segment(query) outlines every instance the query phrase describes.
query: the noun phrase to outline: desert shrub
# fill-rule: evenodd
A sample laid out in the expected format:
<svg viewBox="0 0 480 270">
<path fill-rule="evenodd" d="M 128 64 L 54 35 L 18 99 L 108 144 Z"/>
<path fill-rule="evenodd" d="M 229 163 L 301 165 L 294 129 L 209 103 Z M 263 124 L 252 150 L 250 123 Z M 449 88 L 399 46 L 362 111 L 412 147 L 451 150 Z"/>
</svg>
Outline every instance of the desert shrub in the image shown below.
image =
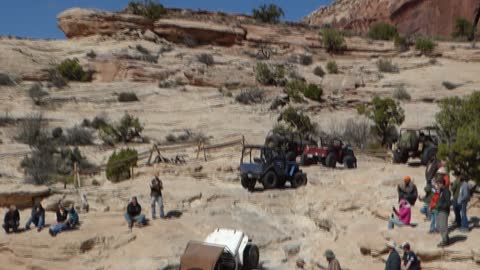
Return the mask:
<svg viewBox="0 0 480 270">
<path fill-rule="evenodd" d="M 417 39 L 415 43 L 415 49 L 425 55 L 429 55 L 432 54 L 436 46 L 435 42 L 431 39 L 429 38 L 421 37 Z"/>
<path fill-rule="evenodd" d="M 95 116 L 91 121 L 88 119 L 84 119 L 82 123 L 82 126 L 85 127 L 89 127 L 94 129 L 97 130 L 101 129 L 103 126 L 107 126 L 108 125 L 108 121 L 106 117 L 104 116 Z"/>
<path fill-rule="evenodd" d="M 48 81 L 54 86 L 60 89 L 68 85 L 68 84 L 67 80 L 63 77 L 59 70 L 55 68 L 52 68 L 47 70 L 48 76 Z"/>
<path fill-rule="evenodd" d="M 376 64 L 377 64 L 377 67 L 380 72 L 389 73 L 398 73 L 399 71 L 399 69 L 397 65 L 393 63 L 390 59 L 379 59 Z"/>
<path fill-rule="evenodd" d="M 397 29 L 392 25 L 387 23 L 381 22 L 380 22 L 371 26 L 368 33 L 368 37 L 374 40 L 391 40 L 398 35 Z"/>
<path fill-rule="evenodd" d="M 143 140 L 141 133 L 144 128 L 139 119 L 127 113 L 126 113 L 119 122 L 104 125 L 100 127 L 100 137 L 106 144 L 113 145 L 119 142 L 127 143 L 132 141 L 136 138 L 139 138 Z"/>
<path fill-rule="evenodd" d="M 323 45 L 327 52 L 332 53 L 341 53 L 346 50 L 346 46 L 344 37 L 341 33 L 333 29 L 326 29 L 322 32 L 323 40 Z"/>
<path fill-rule="evenodd" d="M 371 125 L 369 120 L 363 117 L 359 118 L 351 118 L 346 121 L 345 126 L 342 137 L 344 140 L 350 143 L 359 148 L 364 149 L 368 144 L 370 137 Z"/>
<path fill-rule="evenodd" d="M 30 98 L 31 98 L 35 105 L 42 105 L 44 97 L 49 95 L 49 93 L 43 90 L 43 89 L 41 85 L 42 84 L 36 83 L 30 87 L 28 91 L 28 94 Z"/>
<path fill-rule="evenodd" d="M 454 32 L 452 33 L 452 37 L 456 38 L 469 39 L 473 31 L 473 25 L 470 21 L 465 18 L 456 18 Z"/>
<path fill-rule="evenodd" d="M 86 57 L 91 59 L 95 59 L 97 55 L 96 54 L 93 50 L 90 50 L 87 54 L 86 52 Z"/>
<path fill-rule="evenodd" d="M 77 58 L 72 58 L 74 59 L 66 59 L 60 63 L 57 67 L 57 69 L 62 76 L 67 79 L 73 81 L 79 81 L 84 82 L 91 81 L 91 74 L 84 71 Z"/>
<path fill-rule="evenodd" d="M 165 138 L 168 143 L 182 143 L 197 142 L 195 143 L 204 142 L 208 142 L 209 138 L 205 134 L 201 132 L 196 132 L 188 129 L 184 129 L 181 133 L 176 135 L 172 133 L 167 135 Z"/>
<path fill-rule="evenodd" d="M 264 102 L 265 94 L 264 90 L 257 88 L 250 88 L 252 89 L 242 90 L 235 98 L 236 101 L 242 104 L 248 105 L 249 104 L 253 104 L 260 103 Z"/>
<path fill-rule="evenodd" d="M 405 119 L 404 111 L 401 107 L 399 103 L 394 100 L 390 98 L 385 98 L 383 99 L 377 96 L 375 96 L 372 100 L 371 104 L 367 106 L 368 105 L 358 106 L 358 112 L 360 115 L 364 115 L 374 123 L 373 131 L 381 138 L 382 145 L 386 146 L 388 142 L 389 133 L 391 129 L 402 124 Z"/>
<path fill-rule="evenodd" d="M 458 84 L 448 81 L 443 81 L 442 84 L 446 89 L 451 90 L 452 90 L 460 86 L 460 84 Z"/>
<path fill-rule="evenodd" d="M 283 9 L 278 6 L 274 4 L 267 5 L 263 4 L 258 9 L 254 8 L 252 11 L 253 17 L 258 21 L 266 23 L 278 23 L 283 16 L 285 15 Z"/>
<path fill-rule="evenodd" d="M 17 119 L 15 119 L 9 115 L 8 111 L 5 111 L 3 115 L 0 116 L 0 126 L 12 125 L 16 123 L 17 121 Z"/>
<path fill-rule="evenodd" d="M 91 184 L 94 186 L 100 186 L 100 183 L 95 179 L 93 180 L 92 180 Z"/>
<path fill-rule="evenodd" d="M 97 167 L 89 162 L 86 157 L 83 156 L 78 147 L 71 148 L 66 147 L 59 150 L 59 157 L 58 154 L 55 160 L 56 162 L 56 173 L 65 176 L 71 175 L 74 171 L 74 165 L 76 162 L 77 167 L 80 172 L 87 172 L 91 173 L 93 171 L 97 171 Z"/>
<path fill-rule="evenodd" d="M 313 72 L 316 76 L 323 77 L 325 74 L 325 72 L 321 66 L 316 66 Z"/>
<path fill-rule="evenodd" d="M 329 73 L 332 74 L 337 74 L 338 72 L 338 67 L 336 62 L 334 61 L 328 61 L 327 64 L 326 68 Z"/>
<path fill-rule="evenodd" d="M 199 42 L 193 37 L 189 35 L 185 35 L 182 40 L 183 44 L 190 48 L 193 48 L 199 45 Z"/>
<path fill-rule="evenodd" d="M 57 139 L 59 139 L 63 137 L 63 129 L 61 127 L 57 127 L 53 129 L 51 133 L 52 134 L 52 138 Z"/>
<path fill-rule="evenodd" d="M 303 93 L 306 98 L 316 101 L 321 101 L 322 95 L 323 95 L 323 91 L 322 88 L 314 84 L 308 84 Z"/>
<path fill-rule="evenodd" d="M 138 159 L 138 153 L 136 150 L 127 148 L 120 150 L 117 154 L 116 150 L 109 158 L 106 168 L 106 176 L 110 181 L 115 182 L 119 182 L 123 180 L 127 179 L 131 177 L 131 173 L 130 171 L 131 167 L 136 166 Z"/>
<path fill-rule="evenodd" d="M 207 53 L 203 53 L 199 55 L 198 54 L 197 59 L 198 61 L 208 66 L 211 66 L 215 64 L 214 59 L 212 55 Z"/>
<path fill-rule="evenodd" d="M 66 134 L 65 143 L 68 145 L 80 146 L 87 145 L 92 145 L 94 139 L 92 131 L 84 127 L 78 126 L 74 126 L 73 128 L 67 129 Z"/>
<path fill-rule="evenodd" d="M 42 114 L 33 114 L 24 118 L 20 123 L 18 127 L 16 140 L 29 145 L 30 146 L 35 146 L 39 145 L 42 140 L 47 137 L 46 128 L 47 121 L 43 118 Z"/>
<path fill-rule="evenodd" d="M 133 1 L 128 4 L 128 8 L 130 9 L 133 14 L 142 16 L 150 20 L 155 21 L 161 18 L 167 11 L 164 6 L 157 1 L 151 0 L 146 0 L 143 2 L 139 2 Z"/>
<path fill-rule="evenodd" d="M 142 55 L 136 60 L 138 60 L 150 63 L 157 63 L 160 55 L 160 52 L 155 55 L 154 55 L 147 49 L 141 45 L 139 44 L 136 45 L 136 50 Z"/>
<path fill-rule="evenodd" d="M 43 151 L 39 149 L 34 149 L 30 155 L 25 157 L 21 162 L 20 166 L 23 168 L 27 177 L 26 178 L 27 182 L 38 185 L 42 185 L 48 183 L 50 179 L 56 172 L 56 165 L 53 159 L 53 154 L 49 151 Z"/>
<path fill-rule="evenodd" d="M 316 126 L 313 124 L 308 116 L 294 108 L 290 106 L 284 110 L 281 114 L 279 118 L 280 121 L 283 121 L 289 126 L 302 135 L 305 136 L 309 134 L 316 134 Z"/>
<path fill-rule="evenodd" d="M 285 90 L 290 100 L 296 102 L 303 102 L 303 100 L 302 95 L 307 86 L 306 82 L 302 80 L 291 80 L 290 82 L 289 80 L 285 86 Z"/>
<path fill-rule="evenodd" d="M 266 63 L 261 62 L 257 62 L 255 70 L 256 74 L 256 80 L 260 83 L 264 85 L 281 85 L 284 83 L 285 77 L 285 69 L 283 66 L 279 65 L 270 65 Z"/>
<path fill-rule="evenodd" d="M 15 83 L 9 75 L 2 73 L 0 73 L 0 86 L 11 86 L 15 85 Z"/>
<path fill-rule="evenodd" d="M 311 55 L 301 54 L 298 56 L 298 60 L 301 65 L 307 66 L 312 64 L 313 63 L 313 59 Z"/>
<path fill-rule="evenodd" d="M 397 100 L 404 101 L 409 101 L 411 100 L 411 96 L 410 95 L 404 86 L 400 86 L 396 88 L 395 88 L 393 92 L 393 98 Z"/>
<path fill-rule="evenodd" d="M 394 37 L 394 45 L 395 47 L 398 51 L 403 52 L 408 50 L 410 45 L 406 37 L 398 35 Z"/>
<path fill-rule="evenodd" d="M 123 92 L 118 95 L 118 101 L 121 102 L 134 102 L 139 101 L 139 100 L 136 94 L 132 92 Z"/>
</svg>

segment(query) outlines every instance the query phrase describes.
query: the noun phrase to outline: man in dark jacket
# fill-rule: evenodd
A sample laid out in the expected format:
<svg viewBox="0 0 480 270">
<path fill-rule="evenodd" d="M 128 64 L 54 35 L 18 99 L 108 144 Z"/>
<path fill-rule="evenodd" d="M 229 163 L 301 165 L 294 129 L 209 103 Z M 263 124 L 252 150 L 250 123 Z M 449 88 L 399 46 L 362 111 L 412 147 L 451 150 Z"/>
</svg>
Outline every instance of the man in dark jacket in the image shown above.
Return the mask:
<svg viewBox="0 0 480 270">
<path fill-rule="evenodd" d="M 18 210 L 15 205 L 11 205 L 8 212 L 5 214 L 3 227 L 6 233 L 9 234 L 11 229 L 14 232 L 18 232 L 18 229 L 20 221 L 20 215 Z"/>
<path fill-rule="evenodd" d="M 451 194 L 448 188 L 445 187 L 445 180 L 442 178 L 437 179 L 437 184 L 439 188 L 440 196 L 435 208 L 438 212 L 437 219 L 437 227 L 442 237 L 442 241 L 438 245 L 438 247 L 444 247 L 449 244 L 448 227 L 448 218 L 450 210 L 451 202 Z"/>
<path fill-rule="evenodd" d="M 134 223 L 134 222 L 140 225 L 146 225 L 146 219 L 144 214 L 141 214 L 141 206 L 138 202 L 136 196 L 132 197 L 130 202 L 127 206 L 127 211 L 124 216 L 127 221 L 130 230 L 132 230 Z"/>
<path fill-rule="evenodd" d="M 157 172 L 156 171 L 155 176 L 151 181 L 150 184 L 151 207 L 152 215 L 152 219 L 156 219 L 156 213 L 155 208 L 156 204 L 158 205 L 160 218 L 165 218 L 164 211 L 163 199 L 162 195 L 163 185 L 162 181 L 159 178 L 159 173 Z"/>
<path fill-rule="evenodd" d="M 418 197 L 418 193 L 416 185 L 412 182 L 410 176 L 405 176 L 404 178 L 404 182 L 397 187 L 398 196 L 398 200 L 404 199 L 408 201 L 411 206 L 414 206 L 416 201 Z"/>
<path fill-rule="evenodd" d="M 43 228 L 45 224 L 45 211 L 41 204 L 39 200 L 35 200 L 34 204 L 32 208 L 31 215 L 27 222 L 25 226 L 26 229 L 29 230 L 32 223 L 37 227 L 37 231 L 40 232 Z"/>
<path fill-rule="evenodd" d="M 396 249 L 396 243 L 392 241 L 391 241 L 387 243 L 387 247 L 389 248 L 389 255 L 387 261 L 386 260 L 385 270 L 401 270 L 401 259 Z"/>
<path fill-rule="evenodd" d="M 408 242 L 401 244 L 401 248 L 402 248 L 404 252 L 403 259 L 403 270 L 421 270 L 420 263 L 419 259 L 418 258 L 415 253 L 411 250 L 410 245 Z"/>
<path fill-rule="evenodd" d="M 59 203 L 59 205 L 56 211 L 56 219 L 57 223 L 64 223 L 66 221 L 68 214 L 68 213 L 63 204 L 61 203 Z"/>
</svg>

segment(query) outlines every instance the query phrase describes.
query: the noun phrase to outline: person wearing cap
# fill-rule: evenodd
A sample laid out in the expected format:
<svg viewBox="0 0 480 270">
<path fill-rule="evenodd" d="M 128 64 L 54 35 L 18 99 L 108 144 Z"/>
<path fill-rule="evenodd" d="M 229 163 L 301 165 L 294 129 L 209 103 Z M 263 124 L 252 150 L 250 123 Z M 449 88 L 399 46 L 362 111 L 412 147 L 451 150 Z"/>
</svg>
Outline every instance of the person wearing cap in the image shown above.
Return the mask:
<svg viewBox="0 0 480 270">
<path fill-rule="evenodd" d="M 124 216 L 127 221 L 129 229 L 132 230 L 135 221 L 138 224 L 142 225 L 146 225 L 146 219 L 144 214 L 141 214 L 141 210 L 142 210 L 141 206 L 138 202 L 136 196 L 133 196 L 127 206 L 127 211 Z"/>
<path fill-rule="evenodd" d="M 7 234 L 9 234 L 11 229 L 14 233 L 18 232 L 18 228 L 20 223 L 20 215 L 18 210 L 15 205 L 11 205 L 8 210 L 4 217 L 4 222 L 3 226 L 2 226 Z"/>
<path fill-rule="evenodd" d="M 395 207 L 392 208 L 393 212 L 394 212 L 388 222 L 388 228 L 389 230 L 393 229 L 395 225 L 402 227 L 400 226 L 410 225 L 411 215 L 411 208 L 407 201 L 405 199 L 401 199 L 399 203 L 399 210 L 397 211 Z"/>
<path fill-rule="evenodd" d="M 445 181 L 442 177 L 436 180 L 439 190 L 439 198 L 436 204 L 435 208 L 438 212 L 437 219 L 437 227 L 441 235 L 442 241 L 436 246 L 440 247 L 444 247 L 449 244 L 448 225 L 448 218 L 450 210 L 451 202 L 451 194 L 448 188 L 445 187 Z"/>
<path fill-rule="evenodd" d="M 37 231 L 40 232 L 43 228 L 45 224 L 45 211 L 41 203 L 38 199 L 34 201 L 34 205 L 32 206 L 31 215 L 28 220 L 25 226 L 25 230 L 29 230 L 32 223 L 37 227 Z"/>
<path fill-rule="evenodd" d="M 446 166 L 444 162 L 443 163 L 442 161 L 441 166 L 436 173 L 435 178 L 435 180 L 442 178 L 443 180 L 444 178 L 445 186 L 448 189 L 450 189 L 450 184 L 451 184 L 449 172 L 447 170 Z"/>
<path fill-rule="evenodd" d="M 401 259 L 399 254 L 396 249 L 396 244 L 394 241 L 390 241 L 386 244 L 389 249 L 389 255 L 386 262 L 385 266 L 385 270 L 401 270 Z"/>
<path fill-rule="evenodd" d="M 415 253 L 411 250 L 410 245 L 407 241 L 401 245 L 401 247 L 404 252 L 403 259 L 402 270 L 421 270 L 420 266 L 420 262 L 417 257 Z"/>
<path fill-rule="evenodd" d="M 327 270 L 341 270 L 340 264 L 332 250 L 329 249 L 325 251 L 324 255 L 326 258 L 328 262 L 328 266 Z"/>
<path fill-rule="evenodd" d="M 155 176 L 151 181 L 149 187 L 150 187 L 151 207 L 152 215 L 152 219 L 156 219 L 156 213 L 155 208 L 157 204 L 159 208 L 159 215 L 161 219 L 165 218 L 164 211 L 163 199 L 162 195 L 163 185 L 162 181 L 159 178 L 159 172 L 155 172 Z"/>
<path fill-rule="evenodd" d="M 399 184 L 397 188 L 398 196 L 399 200 L 404 199 L 408 201 L 410 205 L 414 206 L 416 201 L 418 197 L 418 193 L 416 185 L 413 183 L 410 176 L 405 176 L 404 179 L 403 183 Z"/>
</svg>

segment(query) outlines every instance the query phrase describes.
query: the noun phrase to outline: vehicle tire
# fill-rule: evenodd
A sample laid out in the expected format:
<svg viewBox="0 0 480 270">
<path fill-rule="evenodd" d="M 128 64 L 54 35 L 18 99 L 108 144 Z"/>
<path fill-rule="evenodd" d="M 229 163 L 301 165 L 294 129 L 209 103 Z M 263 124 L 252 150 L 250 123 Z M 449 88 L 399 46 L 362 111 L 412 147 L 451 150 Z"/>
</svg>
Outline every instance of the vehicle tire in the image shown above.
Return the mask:
<svg viewBox="0 0 480 270">
<path fill-rule="evenodd" d="M 436 157 L 437 149 L 436 147 L 427 147 L 423 152 L 421 157 L 421 161 L 422 165 L 427 165 L 429 161 Z"/>
<path fill-rule="evenodd" d="M 343 158 L 343 163 L 345 168 L 352 169 L 356 168 L 356 164 L 355 157 L 351 156 L 353 155 L 348 155 Z"/>
<path fill-rule="evenodd" d="M 251 270 L 256 269 L 258 268 L 259 260 L 259 250 L 257 246 L 253 244 L 248 244 L 245 248 L 243 254 L 243 265 L 242 269 L 245 270 Z"/>
<path fill-rule="evenodd" d="M 241 179 L 241 183 L 243 188 L 247 189 L 249 191 L 253 191 L 256 183 L 256 181 L 248 178 L 247 176 L 242 176 Z"/>
<path fill-rule="evenodd" d="M 399 150 L 396 150 L 393 154 L 393 163 L 398 164 L 400 163 L 405 164 L 408 160 L 408 154 L 403 152 Z"/>
<path fill-rule="evenodd" d="M 305 180 L 303 173 L 299 172 L 296 172 L 293 177 L 290 181 L 291 183 L 291 187 L 293 188 L 297 188 L 303 185 Z"/>
<path fill-rule="evenodd" d="M 277 187 L 279 183 L 278 178 L 278 177 L 275 172 L 271 171 L 269 171 L 263 176 L 262 181 L 262 183 L 264 187 L 264 189 L 272 189 Z"/>
<path fill-rule="evenodd" d="M 334 152 L 330 152 L 327 156 L 325 160 L 325 163 L 326 167 L 333 168 L 337 167 L 336 166 L 337 161 L 336 154 Z"/>
</svg>

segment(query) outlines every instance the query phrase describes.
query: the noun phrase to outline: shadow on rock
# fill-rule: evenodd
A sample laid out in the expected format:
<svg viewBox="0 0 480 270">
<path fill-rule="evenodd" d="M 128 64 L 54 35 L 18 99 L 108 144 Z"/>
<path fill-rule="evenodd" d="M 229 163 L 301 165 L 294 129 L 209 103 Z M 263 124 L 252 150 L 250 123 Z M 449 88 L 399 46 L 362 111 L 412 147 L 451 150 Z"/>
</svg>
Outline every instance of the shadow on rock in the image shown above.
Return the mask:
<svg viewBox="0 0 480 270">
<path fill-rule="evenodd" d="M 165 218 L 169 219 L 176 218 L 180 218 L 183 214 L 184 213 L 179 210 L 171 210 L 173 211 L 169 211 L 166 215 Z"/>
</svg>

